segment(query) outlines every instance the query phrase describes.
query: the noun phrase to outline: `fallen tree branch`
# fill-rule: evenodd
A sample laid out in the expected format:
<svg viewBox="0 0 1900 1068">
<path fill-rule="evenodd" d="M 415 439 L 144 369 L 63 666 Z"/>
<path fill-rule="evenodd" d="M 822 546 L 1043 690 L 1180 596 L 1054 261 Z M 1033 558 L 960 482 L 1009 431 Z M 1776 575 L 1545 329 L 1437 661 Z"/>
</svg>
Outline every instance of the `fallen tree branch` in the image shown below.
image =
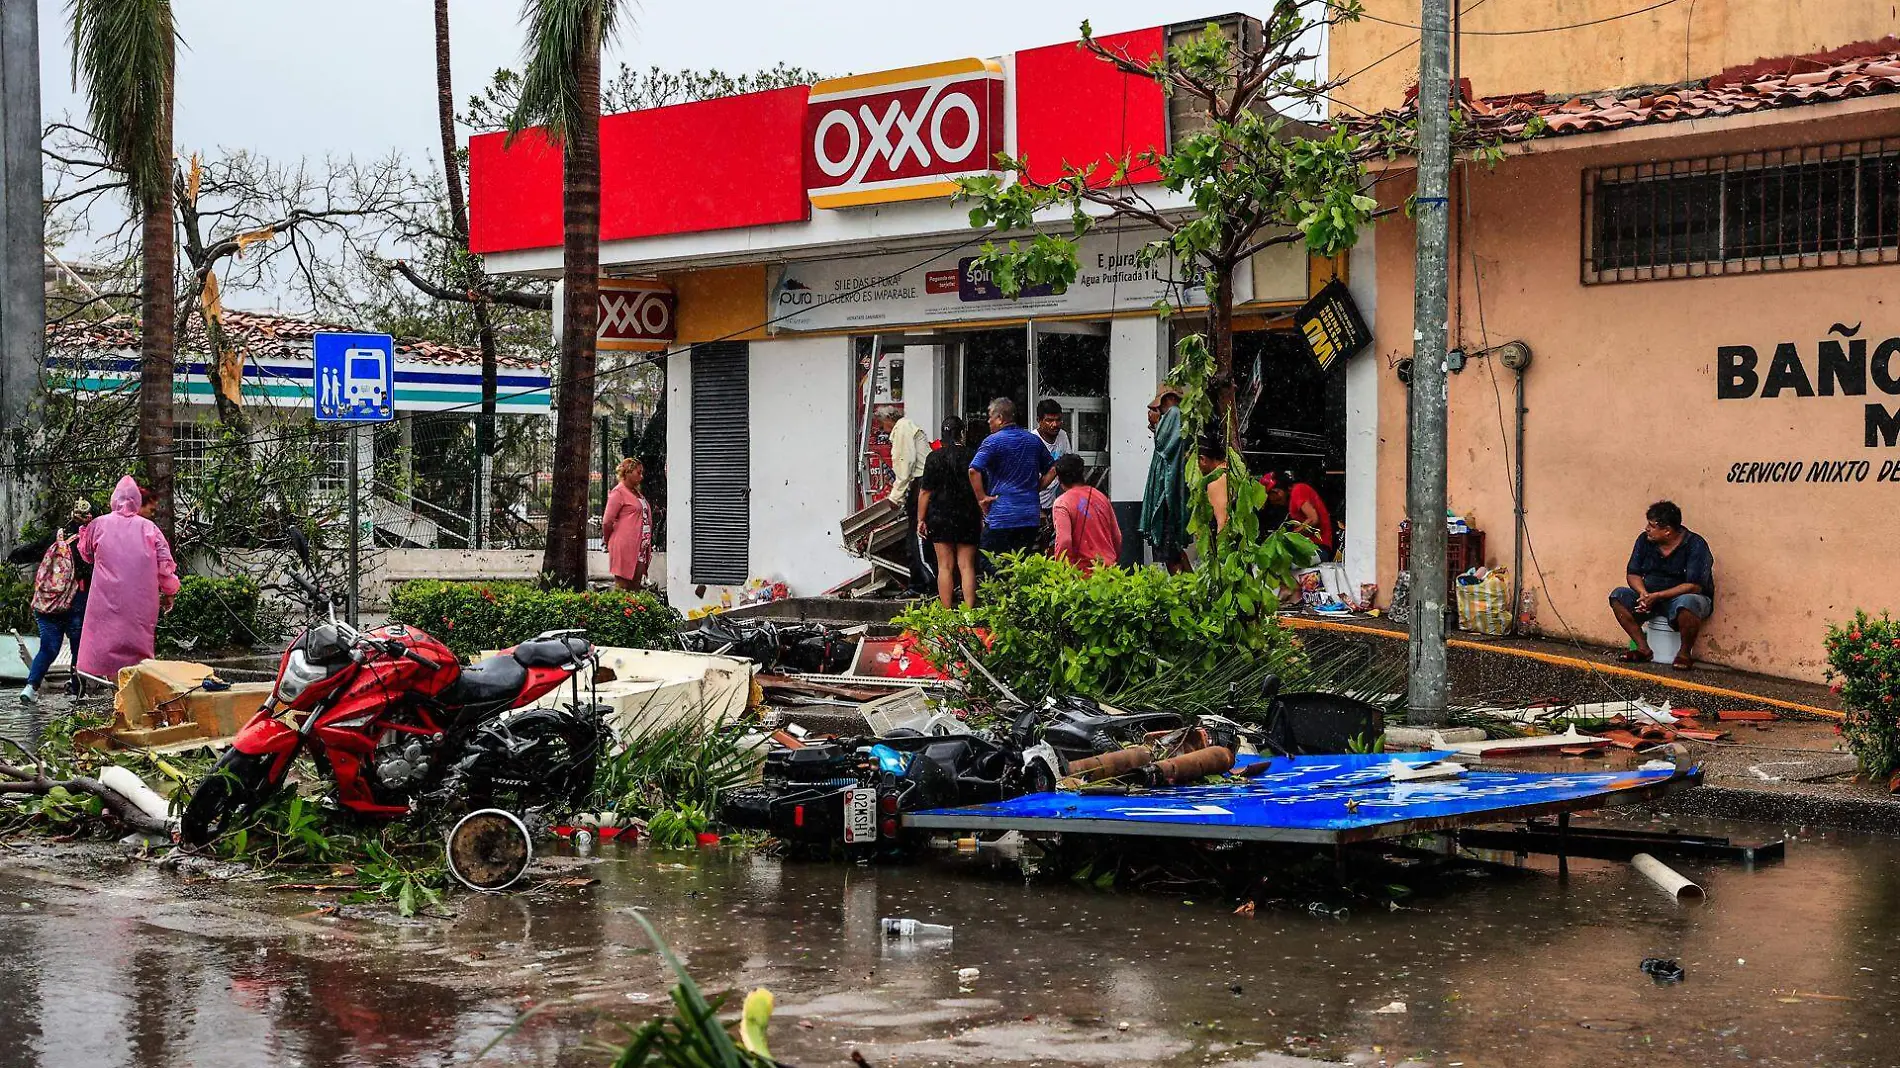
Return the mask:
<svg viewBox="0 0 1900 1068">
<path fill-rule="evenodd" d="M 172 829 L 168 821 L 149 816 L 132 801 L 95 778 L 78 774 L 62 779 L 54 779 L 46 773 L 44 761 L 35 756 L 35 766 L 31 771 L 0 760 L 0 774 L 6 781 L 0 781 L 0 793 L 20 793 L 44 796 L 58 788 L 99 797 L 107 812 L 124 825 L 138 831 L 170 837 Z M 11 737 L 0 736 L 0 741 L 31 756 L 31 751 Z"/>
</svg>

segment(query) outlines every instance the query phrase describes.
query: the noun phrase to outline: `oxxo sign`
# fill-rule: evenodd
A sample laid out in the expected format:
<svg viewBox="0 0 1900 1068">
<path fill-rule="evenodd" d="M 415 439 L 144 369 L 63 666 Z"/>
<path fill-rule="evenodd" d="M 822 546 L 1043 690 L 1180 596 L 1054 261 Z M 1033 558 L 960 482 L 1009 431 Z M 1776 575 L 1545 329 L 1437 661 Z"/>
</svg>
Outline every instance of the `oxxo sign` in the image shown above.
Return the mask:
<svg viewBox="0 0 1900 1068">
<path fill-rule="evenodd" d="M 599 322 L 597 330 L 597 348 L 601 350 L 647 350 L 662 349 L 677 337 L 675 294 L 661 282 L 642 279 L 603 279 L 599 283 Z"/>
<path fill-rule="evenodd" d="M 818 82 L 812 88 L 807 109 L 804 167 L 805 187 L 814 206 L 828 208 L 948 196 L 955 190 L 954 178 L 990 172 L 994 156 L 1004 148 L 1003 74 L 999 64 L 979 59 L 967 59 Z"/>
</svg>

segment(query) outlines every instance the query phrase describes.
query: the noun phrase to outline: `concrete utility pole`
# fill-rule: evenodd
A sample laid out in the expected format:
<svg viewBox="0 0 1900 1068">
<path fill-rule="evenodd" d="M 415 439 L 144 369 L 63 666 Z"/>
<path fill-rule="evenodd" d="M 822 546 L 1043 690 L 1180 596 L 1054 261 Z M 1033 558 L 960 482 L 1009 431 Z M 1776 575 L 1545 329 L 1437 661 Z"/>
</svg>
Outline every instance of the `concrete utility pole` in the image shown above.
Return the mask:
<svg viewBox="0 0 1900 1068">
<path fill-rule="evenodd" d="M 1438 726 L 1446 721 L 1448 685 L 1444 623 L 1448 591 L 1446 505 L 1447 459 L 1447 383 L 1448 195 L 1450 183 L 1450 102 L 1451 0 L 1421 0 L 1421 18 L 1414 322 L 1408 481 L 1412 607 L 1409 640 L 1408 723 Z"/>
<path fill-rule="evenodd" d="M 7 431 L 23 426 L 39 386 L 44 326 L 44 292 L 37 3 L 0 1 L 0 427 Z M 0 519 L 0 548 L 10 548 L 19 528 L 29 494 L 18 472 L 11 468 L 16 441 L 10 432 L 0 439 Z"/>
</svg>

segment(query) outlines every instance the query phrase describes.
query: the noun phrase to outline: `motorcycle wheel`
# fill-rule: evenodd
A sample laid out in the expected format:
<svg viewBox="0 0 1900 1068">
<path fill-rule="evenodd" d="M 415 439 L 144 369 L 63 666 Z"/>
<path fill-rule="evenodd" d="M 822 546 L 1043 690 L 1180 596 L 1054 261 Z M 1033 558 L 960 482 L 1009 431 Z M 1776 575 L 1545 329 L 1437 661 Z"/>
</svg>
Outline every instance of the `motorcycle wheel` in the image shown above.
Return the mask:
<svg viewBox="0 0 1900 1068">
<path fill-rule="evenodd" d="M 227 750 L 193 792 L 181 818 L 180 835 L 184 844 L 199 847 L 209 844 L 223 834 L 233 822 L 256 807 L 264 798 L 264 787 L 270 764 L 269 756 L 245 754 L 233 747 Z"/>
<path fill-rule="evenodd" d="M 533 859 L 533 839 L 521 820 L 512 813 L 499 809 L 483 809 L 462 817 L 446 835 L 446 858 L 451 874 L 466 887 L 477 892 L 494 893 L 507 889 L 522 877 Z"/>
</svg>

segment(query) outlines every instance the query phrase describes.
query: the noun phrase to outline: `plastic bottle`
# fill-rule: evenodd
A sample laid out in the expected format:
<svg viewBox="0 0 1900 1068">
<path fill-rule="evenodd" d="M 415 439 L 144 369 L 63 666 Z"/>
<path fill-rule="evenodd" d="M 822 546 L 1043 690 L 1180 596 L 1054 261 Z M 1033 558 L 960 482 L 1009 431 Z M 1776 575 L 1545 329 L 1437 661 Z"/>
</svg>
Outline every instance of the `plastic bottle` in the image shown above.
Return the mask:
<svg viewBox="0 0 1900 1068">
<path fill-rule="evenodd" d="M 1538 627 L 1536 611 L 1536 594 L 1533 588 L 1525 587 L 1521 592 L 1518 610 L 1518 635 L 1531 636 L 1538 634 Z"/>
<path fill-rule="evenodd" d="M 953 936 L 953 926 L 933 924 L 906 918 L 884 918 L 881 922 L 885 939 L 902 940 L 950 940 Z"/>
</svg>

